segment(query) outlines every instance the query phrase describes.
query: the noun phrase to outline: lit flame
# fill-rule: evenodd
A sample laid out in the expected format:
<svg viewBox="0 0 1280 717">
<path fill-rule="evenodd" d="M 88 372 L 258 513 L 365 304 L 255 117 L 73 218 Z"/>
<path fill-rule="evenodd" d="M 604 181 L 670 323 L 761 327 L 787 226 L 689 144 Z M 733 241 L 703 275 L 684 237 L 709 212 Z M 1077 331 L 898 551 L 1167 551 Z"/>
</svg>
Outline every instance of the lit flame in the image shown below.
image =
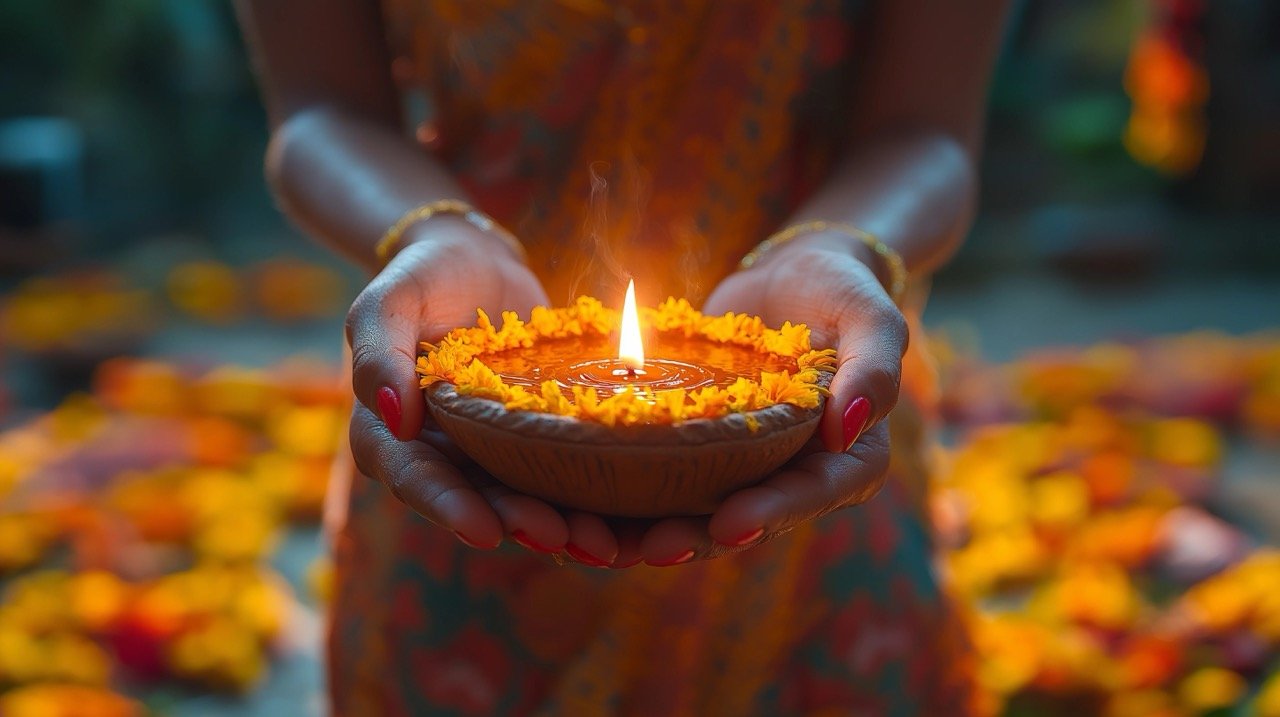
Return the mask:
<svg viewBox="0 0 1280 717">
<path fill-rule="evenodd" d="M 644 353 L 635 300 L 634 280 L 630 280 L 626 293 L 621 323 L 618 354 L 620 360 L 629 370 L 638 371 L 644 367 Z"/>
</svg>

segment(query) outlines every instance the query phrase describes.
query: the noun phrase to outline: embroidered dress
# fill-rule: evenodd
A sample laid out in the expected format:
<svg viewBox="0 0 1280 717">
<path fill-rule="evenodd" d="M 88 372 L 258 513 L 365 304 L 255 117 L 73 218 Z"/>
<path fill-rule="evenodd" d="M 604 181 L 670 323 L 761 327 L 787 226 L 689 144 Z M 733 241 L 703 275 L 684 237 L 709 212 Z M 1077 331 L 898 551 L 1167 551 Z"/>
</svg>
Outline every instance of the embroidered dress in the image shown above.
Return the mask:
<svg viewBox="0 0 1280 717">
<path fill-rule="evenodd" d="M 868 504 L 830 515 L 739 555 L 669 568 L 638 567 L 613 571 L 566 565 L 509 545 L 491 553 L 472 550 L 407 510 L 377 483 L 358 477 L 331 496 L 347 514 L 334 534 L 337 581 L 330 636 L 330 686 L 334 715 L 966 715 L 973 710 L 972 669 L 960 618 L 932 570 L 932 544 L 922 505 L 928 446 L 923 426 L 933 398 L 918 331 L 907 359 L 902 402 L 892 415 L 893 469 L 887 487 Z M 578 293 L 621 297 L 626 275 L 634 275 L 646 304 L 675 294 L 699 303 L 749 248 L 779 226 L 826 177 L 848 120 L 860 3 L 806 1 L 383 0 L 394 68 L 423 146 L 450 167 L 475 202 L 520 237 L 553 301 L 562 304 Z"/>
</svg>

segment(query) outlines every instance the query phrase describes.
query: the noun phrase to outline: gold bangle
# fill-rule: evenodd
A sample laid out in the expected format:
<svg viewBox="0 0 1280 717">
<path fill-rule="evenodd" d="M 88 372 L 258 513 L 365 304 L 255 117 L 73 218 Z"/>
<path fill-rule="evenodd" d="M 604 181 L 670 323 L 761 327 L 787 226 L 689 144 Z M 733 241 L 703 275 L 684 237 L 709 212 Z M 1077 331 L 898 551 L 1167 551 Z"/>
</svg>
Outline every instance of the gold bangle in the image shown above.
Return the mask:
<svg viewBox="0 0 1280 717">
<path fill-rule="evenodd" d="M 493 234 L 503 240 L 520 261 L 525 262 L 527 257 L 524 247 L 512 234 L 498 224 L 490 217 L 466 202 L 454 199 L 442 199 L 424 204 L 408 211 L 391 227 L 383 235 L 375 246 L 374 253 L 380 265 L 386 265 L 397 250 L 404 234 L 413 224 L 424 221 L 441 214 L 457 215 L 481 231 Z"/>
<path fill-rule="evenodd" d="M 747 269 L 754 265 L 768 252 L 802 235 L 827 231 L 836 231 L 859 241 L 871 249 L 884 266 L 888 276 L 886 290 L 895 304 L 899 304 L 906 289 L 908 274 L 902 256 L 875 236 L 858 228 L 846 223 L 812 220 L 789 226 L 771 235 L 745 255 L 738 266 L 740 270 Z"/>
</svg>

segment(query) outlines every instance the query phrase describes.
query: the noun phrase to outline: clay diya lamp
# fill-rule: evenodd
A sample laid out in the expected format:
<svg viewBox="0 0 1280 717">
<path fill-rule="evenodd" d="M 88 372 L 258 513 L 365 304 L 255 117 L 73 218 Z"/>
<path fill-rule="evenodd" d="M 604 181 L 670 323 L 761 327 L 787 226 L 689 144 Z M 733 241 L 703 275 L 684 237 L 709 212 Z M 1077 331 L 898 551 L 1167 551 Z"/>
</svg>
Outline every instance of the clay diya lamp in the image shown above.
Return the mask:
<svg viewBox="0 0 1280 717">
<path fill-rule="evenodd" d="M 718 317 L 703 316 L 682 299 L 669 299 L 655 309 L 635 310 L 634 287 L 629 287 L 621 316 L 588 296 L 563 309 L 534 308 L 527 322 L 507 311 L 499 328 L 480 310 L 477 326 L 453 330 L 437 344 L 425 344 L 417 366 L 432 418 L 454 443 L 491 474 L 514 489 L 565 507 L 618 516 L 652 517 L 708 514 L 730 493 L 760 480 L 792 458 L 815 433 L 835 363 L 834 350 L 811 350 L 807 326 L 787 324 L 771 330 L 757 317 L 731 313 Z"/>
</svg>

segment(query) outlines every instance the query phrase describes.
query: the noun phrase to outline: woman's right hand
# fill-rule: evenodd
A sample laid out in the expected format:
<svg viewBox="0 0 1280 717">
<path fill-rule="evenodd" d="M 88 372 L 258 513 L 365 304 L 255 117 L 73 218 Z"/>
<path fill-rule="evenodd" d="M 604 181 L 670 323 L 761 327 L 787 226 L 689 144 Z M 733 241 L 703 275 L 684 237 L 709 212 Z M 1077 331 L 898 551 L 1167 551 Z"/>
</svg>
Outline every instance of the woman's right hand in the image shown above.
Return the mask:
<svg viewBox="0 0 1280 717">
<path fill-rule="evenodd" d="M 548 504 L 502 486 L 452 448 L 438 431 L 424 430 L 428 412 L 415 368 L 419 342 L 436 340 L 455 327 L 473 325 L 478 307 L 497 318 L 502 310 L 515 310 L 526 316 L 533 306 L 547 303 L 547 296 L 533 273 L 501 242 L 457 217 L 439 216 L 417 226 L 405 245 L 359 295 L 347 315 L 346 334 L 352 357 L 353 387 L 357 400 L 350 425 L 350 443 L 357 467 L 367 476 L 377 480 L 414 511 L 475 547 L 495 548 L 507 533 L 519 542 L 557 553 L 570 538 L 566 519 Z"/>
</svg>

